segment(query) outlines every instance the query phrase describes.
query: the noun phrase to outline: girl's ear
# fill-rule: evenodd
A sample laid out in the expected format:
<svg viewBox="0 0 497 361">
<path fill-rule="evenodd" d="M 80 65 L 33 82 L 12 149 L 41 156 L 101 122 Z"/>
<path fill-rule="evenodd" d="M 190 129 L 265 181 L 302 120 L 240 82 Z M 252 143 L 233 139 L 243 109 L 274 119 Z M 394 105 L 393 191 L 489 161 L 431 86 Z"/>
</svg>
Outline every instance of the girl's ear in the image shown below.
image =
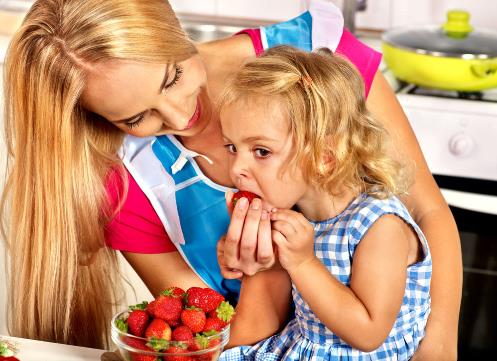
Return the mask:
<svg viewBox="0 0 497 361">
<path fill-rule="evenodd" d="M 320 174 L 324 174 L 328 173 L 332 171 L 335 165 L 335 159 L 333 155 L 328 152 L 324 153 L 326 154 L 323 154 L 321 162 L 318 169 Z"/>
</svg>

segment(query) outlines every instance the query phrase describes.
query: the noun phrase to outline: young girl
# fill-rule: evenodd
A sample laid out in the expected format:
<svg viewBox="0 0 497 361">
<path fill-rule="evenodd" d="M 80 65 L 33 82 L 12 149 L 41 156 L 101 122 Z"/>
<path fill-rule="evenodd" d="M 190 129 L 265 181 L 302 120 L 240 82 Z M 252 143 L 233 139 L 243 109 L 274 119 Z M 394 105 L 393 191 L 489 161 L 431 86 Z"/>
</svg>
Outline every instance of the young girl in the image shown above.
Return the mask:
<svg viewBox="0 0 497 361">
<path fill-rule="evenodd" d="M 253 359 L 260 360 L 407 360 L 413 355 L 425 333 L 425 327 L 430 310 L 431 257 L 425 237 L 397 196 L 407 189 L 407 173 L 386 145 L 387 134 L 379 122 L 372 118 L 365 105 L 364 86 L 357 71 L 349 62 L 324 50 L 308 53 L 284 46 L 269 50 L 261 57 L 244 65 L 231 82 L 221 100 L 221 120 L 225 145 L 230 157 L 231 176 L 237 187 L 258 194 L 263 201 L 251 202 L 263 208 L 262 217 L 271 217 L 272 233 L 280 264 L 288 273 L 292 282 L 295 317 L 281 332 L 251 347 L 244 346 L 225 351 L 223 360 Z M 247 207 L 247 200 L 237 203 L 237 207 Z"/>
</svg>

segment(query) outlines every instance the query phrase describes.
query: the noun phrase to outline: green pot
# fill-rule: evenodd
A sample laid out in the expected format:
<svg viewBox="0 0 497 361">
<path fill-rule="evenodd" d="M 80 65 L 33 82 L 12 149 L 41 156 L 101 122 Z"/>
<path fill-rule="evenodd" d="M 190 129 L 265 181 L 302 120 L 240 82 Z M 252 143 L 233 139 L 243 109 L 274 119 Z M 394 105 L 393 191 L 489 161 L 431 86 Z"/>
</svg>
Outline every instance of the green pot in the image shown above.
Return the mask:
<svg viewBox="0 0 497 361">
<path fill-rule="evenodd" d="M 440 26 L 394 29 L 384 33 L 382 46 L 384 60 L 388 67 L 398 79 L 424 87 L 468 92 L 479 91 L 497 87 L 497 33 L 490 31 L 474 31 L 469 23 L 469 13 L 462 11 L 449 11 L 447 24 Z"/>
</svg>

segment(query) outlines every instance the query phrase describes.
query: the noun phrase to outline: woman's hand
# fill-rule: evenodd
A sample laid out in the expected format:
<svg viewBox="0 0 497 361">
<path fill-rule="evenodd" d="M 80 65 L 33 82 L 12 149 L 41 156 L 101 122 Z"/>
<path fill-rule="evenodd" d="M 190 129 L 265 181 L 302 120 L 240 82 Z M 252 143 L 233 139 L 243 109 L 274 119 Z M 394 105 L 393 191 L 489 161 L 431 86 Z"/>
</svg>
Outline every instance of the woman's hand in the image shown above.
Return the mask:
<svg viewBox="0 0 497 361">
<path fill-rule="evenodd" d="M 272 227 L 272 237 L 278 248 L 278 259 L 282 267 L 288 271 L 296 269 L 301 265 L 311 260 L 315 259 L 314 248 L 314 231 L 313 227 L 305 217 L 300 213 L 290 210 L 272 210 L 270 217 L 273 222 Z"/>
<path fill-rule="evenodd" d="M 231 215 L 231 221 L 226 236 L 218 242 L 218 259 L 224 276 L 231 276 L 225 278 L 239 278 L 242 273 L 248 275 L 253 275 L 262 270 L 270 269 L 274 264 L 275 259 L 271 235 L 271 223 L 268 212 L 263 209 L 263 205 L 261 200 L 257 198 L 253 200 L 250 204 L 246 198 L 242 198 L 237 201 L 235 207 L 232 206 L 232 199 L 233 193 L 229 192 L 226 195 L 228 210 Z"/>
</svg>

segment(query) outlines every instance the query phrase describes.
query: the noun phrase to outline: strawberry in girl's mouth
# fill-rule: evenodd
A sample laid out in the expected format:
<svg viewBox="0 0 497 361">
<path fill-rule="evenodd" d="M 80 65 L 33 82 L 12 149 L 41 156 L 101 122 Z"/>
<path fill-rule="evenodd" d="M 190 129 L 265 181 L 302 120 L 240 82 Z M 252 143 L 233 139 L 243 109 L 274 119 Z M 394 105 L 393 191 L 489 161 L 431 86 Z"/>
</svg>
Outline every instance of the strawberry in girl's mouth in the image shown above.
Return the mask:
<svg viewBox="0 0 497 361">
<path fill-rule="evenodd" d="M 233 195 L 232 199 L 232 203 L 233 207 L 235 206 L 238 200 L 244 197 L 248 199 L 249 203 L 251 203 L 253 199 L 257 198 L 261 198 L 259 196 L 251 192 L 247 191 L 240 190 Z"/>
</svg>

